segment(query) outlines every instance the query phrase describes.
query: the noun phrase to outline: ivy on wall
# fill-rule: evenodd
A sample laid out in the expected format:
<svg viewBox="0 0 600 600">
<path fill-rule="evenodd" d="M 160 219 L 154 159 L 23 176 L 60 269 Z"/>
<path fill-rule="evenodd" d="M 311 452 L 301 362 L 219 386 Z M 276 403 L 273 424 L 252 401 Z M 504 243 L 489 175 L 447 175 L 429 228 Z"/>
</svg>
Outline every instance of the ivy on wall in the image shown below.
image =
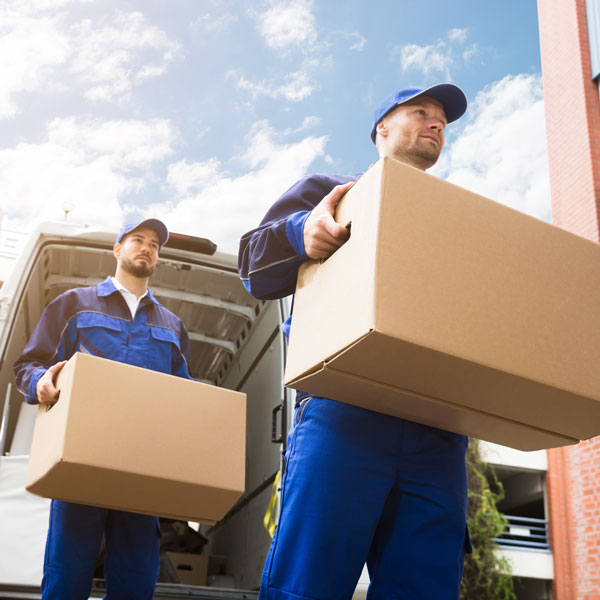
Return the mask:
<svg viewBox="0 0 600 600">
<path fill-rule="evenodd" d="M 466 556 L 464 571 L 460 592 L 460 600 L 516 600 L 510 564 L 497 553 L 498 544 L 492 540 L 499 536 L 507 525 L 507 521 L 497 508 L 497 504 L 504 496 L 504 490 L 493 469 L 481 457 L 478 440 L 470 439 L 467 457 L 468 487 L 468 498 L 467 521 L 474 553 Z"/>
</svg>

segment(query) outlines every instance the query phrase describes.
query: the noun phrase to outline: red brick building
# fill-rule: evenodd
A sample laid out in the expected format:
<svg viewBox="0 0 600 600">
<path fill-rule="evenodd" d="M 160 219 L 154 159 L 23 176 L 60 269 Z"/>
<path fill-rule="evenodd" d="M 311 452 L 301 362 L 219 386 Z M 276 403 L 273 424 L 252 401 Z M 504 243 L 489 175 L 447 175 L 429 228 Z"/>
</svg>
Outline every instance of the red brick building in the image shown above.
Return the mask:
<svg viewBox="0 0 600 600">
<path fill-rule="evenodd" d="M 538 0 L 540 38 L 553 221 L 556 225 L 598 242 L 600 238 L 600 106 L 598 84 L 600 29 L 600 0 Z M 600 600 L 600 437 L 575 446 L 551 450 L 548 454 L 547 487 L 551 545 L 554 557 L 553 600 Z"/>
</svg>

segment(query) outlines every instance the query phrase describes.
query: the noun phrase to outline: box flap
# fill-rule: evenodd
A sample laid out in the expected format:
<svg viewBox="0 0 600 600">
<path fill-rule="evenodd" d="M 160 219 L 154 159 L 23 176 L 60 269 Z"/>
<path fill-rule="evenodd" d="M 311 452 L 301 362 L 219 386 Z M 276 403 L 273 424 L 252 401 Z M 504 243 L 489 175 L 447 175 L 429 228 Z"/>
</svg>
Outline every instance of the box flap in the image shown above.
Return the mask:
<svg viewBox="0 0 600 600">
<path fill-rule="evenodd" d="M 530 426 L 451 403 L 441 399 L 428 397 L 408 390 L 375 382 L 362 377 L 338 371 L 326 364 L 320 371 L 308 378 L 297 380 L 297 387 L 309 393 L 334 399 L 361 407 L 366 408 L 365 398 L 369 398 L 369 409 L 434 427 L 526 451 L 530 451 L 576 444 L 579 440 Z"/>
<path fill-rule="evenodd" d="M 495 415 L 573 439 L 587 439 L 600 434 L 600 403 L 520 377 L 400 340 L 376 331 L 334 357 L 324 366 L 370 380 L 376 385 L 381 384 L 408 390 L 426 397 L 443 399 L 453 404 Z M 583 413 L 589 418 L 581 419 Z M 475 437 L 482 437 L 475 433 L 471 433 Z"/>
</svg>

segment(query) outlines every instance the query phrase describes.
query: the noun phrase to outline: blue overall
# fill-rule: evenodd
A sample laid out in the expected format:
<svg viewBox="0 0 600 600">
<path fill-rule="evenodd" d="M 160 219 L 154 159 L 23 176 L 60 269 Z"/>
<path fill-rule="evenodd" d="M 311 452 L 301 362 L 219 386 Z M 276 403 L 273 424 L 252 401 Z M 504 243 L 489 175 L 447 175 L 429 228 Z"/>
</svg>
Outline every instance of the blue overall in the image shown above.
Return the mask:
<svg viewBox="0 0 600 600">
<path fill-rule="evenodd" d="M 369 600 L 457 600 L 465 553 L 471 550 L 466 524 L 467 489 L 465 456 L 468 440 L 463 436 L 331 400 L 298 392 L 294 420 L 284 457 L 280 516 L 263 574 L 259 600 L 350 600 L 365 562 L 370 574 Z M 295 184 L 271 208 L 258 228 L 242 237 L 239 258 L 239 273 L 246 288 L 258 298 L 275 298 L 293 294 L 299 265 L 307 258 L 303 244 L 303 225 L 312 208 L 336 185 L 356 178 L 317 174 Z"/>
<path fill-rule="evenodd" d="M 21 355 L 14 365 L 18 389 L 23 393 L 27 402 L 37 404 L 36 386 L 39 379 L 50 366 L 69 358 L 78 351 L 169 374 L 189 378 L 189 337 L 181 320 L 157 302 L 150 292 L 141 301 L 133 319 L 124 299 L 109 277 L 100 285 L 69 290 L 48 305 Z M 108 598 L 112 600 L 151 600 L 159 569 L 160 531 L 157 517 L 153 517 L 54 500 L 51 504 L 50 521 L 45 553 L 42 595 L 44 599 L 79 600 L 88 599 L 100 543 L 104 535 L 106 545 L 105 572 Z"/>
</svg>

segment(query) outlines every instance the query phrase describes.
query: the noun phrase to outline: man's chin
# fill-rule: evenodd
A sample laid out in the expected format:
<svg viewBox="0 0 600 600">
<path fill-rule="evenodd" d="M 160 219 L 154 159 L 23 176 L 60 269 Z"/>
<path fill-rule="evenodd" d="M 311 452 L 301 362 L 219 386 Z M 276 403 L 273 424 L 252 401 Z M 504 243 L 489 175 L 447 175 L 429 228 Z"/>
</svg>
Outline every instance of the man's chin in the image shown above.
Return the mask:
<svg viewBox="0 0 600 600">
<path fill-rule="evenodd" d="M 439 158 L 441 152 L 436 149 L 422 148 L 414 154 L 423 162 L 428 164 L 427 168 L 432 167 L 436 163 Z"/>
<path fill-rule="evenodd" d="M 148 264 L 142 263 L 137 264 L 129 262 L 122 264 L 122 268 L 127 272 L 135 277 L 142 278 L 149 278 L 153 274 L 154 270 L 154 266 Z"/>
</svg>

